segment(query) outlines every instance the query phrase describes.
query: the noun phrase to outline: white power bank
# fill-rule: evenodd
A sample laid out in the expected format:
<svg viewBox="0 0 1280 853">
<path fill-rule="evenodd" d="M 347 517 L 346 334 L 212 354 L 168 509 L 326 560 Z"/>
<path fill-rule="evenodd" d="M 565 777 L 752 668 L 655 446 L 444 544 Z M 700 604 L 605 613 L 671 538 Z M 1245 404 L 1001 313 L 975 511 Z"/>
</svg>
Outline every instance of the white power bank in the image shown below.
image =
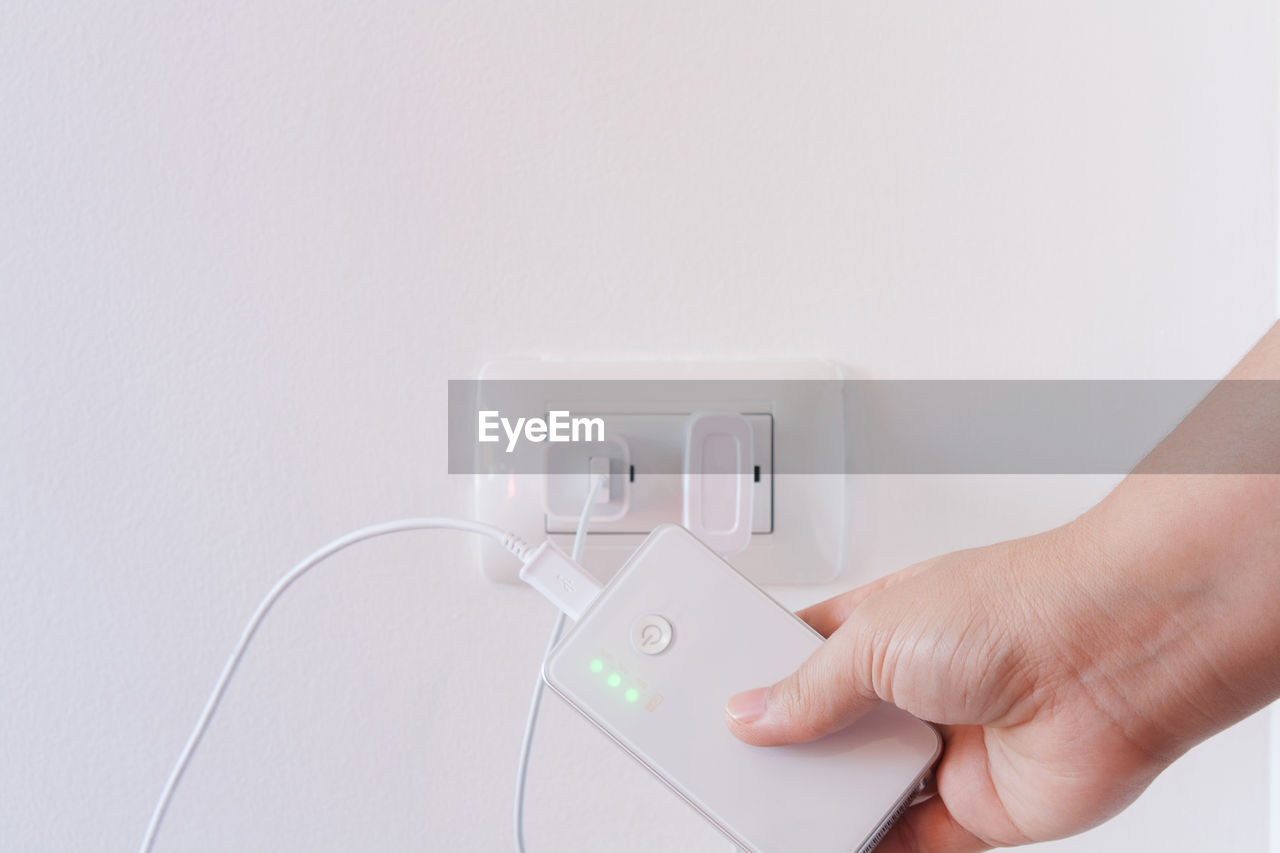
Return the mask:
<svg viewBox="0 0 1280 853">
<path fill-rule="evenodd" d="M 549 686 L 657 776 L 740 847 L 752 853 L 863 853 L 873 847 L 907 806 L 940 753 L 942 740 L 931 726 L 885 703 L 848 728 L 812 743 L 780 747 L 753 747 L 734 738 L 725 726 L 722 709 L 730 694 L 768 685 L 791 673 L 824 639 L 762 591 L 683 528 L 665 524 L 647 538 L 552 653 L 542 674 Z"/>
</svg>

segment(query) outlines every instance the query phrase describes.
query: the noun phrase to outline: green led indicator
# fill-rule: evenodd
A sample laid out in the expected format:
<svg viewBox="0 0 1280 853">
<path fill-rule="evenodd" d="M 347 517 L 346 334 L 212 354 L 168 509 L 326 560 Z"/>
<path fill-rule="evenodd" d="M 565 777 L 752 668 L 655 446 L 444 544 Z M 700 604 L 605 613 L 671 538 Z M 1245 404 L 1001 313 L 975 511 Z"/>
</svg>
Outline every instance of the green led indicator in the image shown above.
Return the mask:
<svg viewBox="0 0 1280 853">
<path fill-rule="evenodd" d="M 607 684 L 611 687 L 615 688 L 621 685 L 621 676 L 617 673 L 611 673 L 607 679 Z"/>
<path fill-rule="evenodd" d="M 629 688 L 625 693 L 625 698 L 627 702 L 632 703 L 638 702 L 639 695 L 639 691 L 634 688 Z"/>
<path fill-rule="evenodd" d="M 602 671 L 604 665 L 602 660 L 597 658 L 590 661 L 589 666 L 591 672 L 598 673 Z"/>
</svg>

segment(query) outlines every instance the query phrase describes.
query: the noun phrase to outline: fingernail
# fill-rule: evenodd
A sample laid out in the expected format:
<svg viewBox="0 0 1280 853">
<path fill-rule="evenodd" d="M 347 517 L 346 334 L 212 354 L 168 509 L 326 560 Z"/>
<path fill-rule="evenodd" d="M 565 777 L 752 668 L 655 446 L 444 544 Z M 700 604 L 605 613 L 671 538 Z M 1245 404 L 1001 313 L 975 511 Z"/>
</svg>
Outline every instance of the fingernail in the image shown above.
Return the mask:
<svg viewBox="0 0 1280 853">
<path fill-rule="evenodd" d="M 726 711 L 737 723 L 749 724 L 758 720 L 764 715 L 767 705 L 766 688 L 760 688 L 736 694 L 730 698 L 726 704 Z"/>
</svg>

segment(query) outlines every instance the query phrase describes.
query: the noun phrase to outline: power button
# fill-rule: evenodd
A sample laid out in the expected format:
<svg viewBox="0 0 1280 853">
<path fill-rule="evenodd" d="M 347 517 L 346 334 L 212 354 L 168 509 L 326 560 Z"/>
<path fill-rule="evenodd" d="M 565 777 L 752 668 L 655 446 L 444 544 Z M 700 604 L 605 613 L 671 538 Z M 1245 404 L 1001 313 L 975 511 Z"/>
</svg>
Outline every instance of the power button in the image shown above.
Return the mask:
<svg viewBox="0 0 1280 853">
<path fill-rule="evenodd" d="M 671 623 L 660 615 L 650 614 L 638 618 L 633 624 L 631 630 L 631 641 L 634 648 L 639 652 L 650 655 L 660 654 L 667 649 L 671 642 L 673 634 Z"/>
</svg>

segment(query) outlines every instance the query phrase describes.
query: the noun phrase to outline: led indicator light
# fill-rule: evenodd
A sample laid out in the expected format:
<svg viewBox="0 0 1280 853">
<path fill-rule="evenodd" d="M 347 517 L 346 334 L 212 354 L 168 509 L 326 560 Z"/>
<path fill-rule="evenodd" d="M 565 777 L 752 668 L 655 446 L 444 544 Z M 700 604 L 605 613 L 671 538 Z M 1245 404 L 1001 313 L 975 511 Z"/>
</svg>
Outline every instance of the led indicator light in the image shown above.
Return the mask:
<svg viewBox="0 0 1280 853">
<path fill-rule="evenodd" d="M 597 658 L 590 661 L 589 668 L 593 673 L 598 673 L 602 671 L 604 665 L 602 660 Z"/>
<path fill-rule="evenodd" d="M 630 703 L 634 703 L 638 701 L 639 693 L 635 688 L 629 688 L 625 694 L 626 701 Z"/>
<path fill-rule="evenodd" d="M 607 684 L 611 687 L 615 688 L 621 685 L 621 676 L 617 673 L 611 673 L 607 679 Z"/>
</svg>

